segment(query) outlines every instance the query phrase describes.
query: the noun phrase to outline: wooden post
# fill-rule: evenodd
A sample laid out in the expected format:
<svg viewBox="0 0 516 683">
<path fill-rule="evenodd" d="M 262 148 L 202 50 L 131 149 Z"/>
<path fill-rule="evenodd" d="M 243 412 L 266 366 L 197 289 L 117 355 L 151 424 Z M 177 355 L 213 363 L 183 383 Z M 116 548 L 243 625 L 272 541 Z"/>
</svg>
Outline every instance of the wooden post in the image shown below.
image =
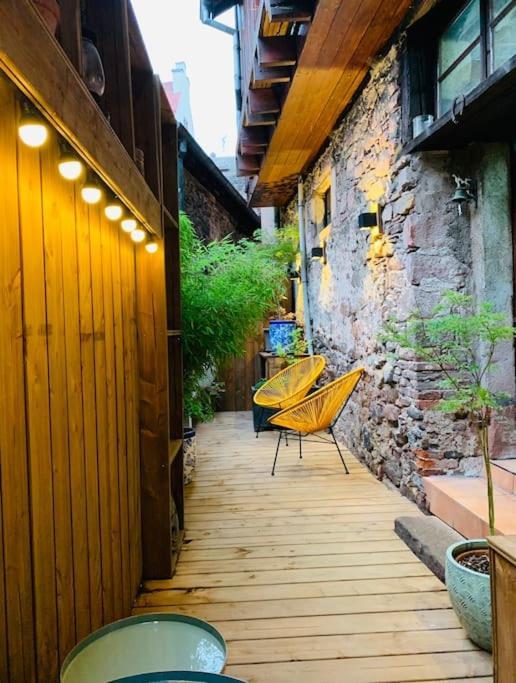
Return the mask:
<svg viewBox="0 0 516 683">
<path fill-rule="evenodd" d="M 494 536 L 487 539 L 489 544 L 491 565 L 491 587 L 493 622 L 493 654 L 495 683 L 513 683 L 516 669 L 516 536 Z"/>
</svg>

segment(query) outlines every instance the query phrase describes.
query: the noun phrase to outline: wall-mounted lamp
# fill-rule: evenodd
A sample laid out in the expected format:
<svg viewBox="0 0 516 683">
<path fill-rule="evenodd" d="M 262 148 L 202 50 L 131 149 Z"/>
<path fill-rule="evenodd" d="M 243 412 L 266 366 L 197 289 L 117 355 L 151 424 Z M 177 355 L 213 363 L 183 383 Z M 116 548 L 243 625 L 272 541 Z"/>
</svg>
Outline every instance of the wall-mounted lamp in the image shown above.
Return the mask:
<svg viewBox="0 0 516 683">
<path fill-rule="evenodd" d="M 311 250 L 311 257 L 312 261 L 319 261 L 324 264 L 327 262 L 326 257 L 326 245 L 324 242 L 323 245 L 318 247 L 313 247 Z"/>
<path fill-rule="evenodd" d="M 62 177 L 67 180 L 72 181 L 78 180 L 84 172 L 84 165 L 70 149 L 63 143 L 61 146 L 60 157 L 58 165 L 59 172 Z"/>
<path fill-rule="evenodd" d="M 473 202 L 477 205 L 477 189 L 474 180 L 470 178 L 462 178 L 454 174 L 453 176 L 456 186 L 456 188 L 452 198 L 452 201 L 457 204 L 459 217 L 463 212 L 463 207 L 466 203 Z"/>
<path fill-rule="evenodd" d="M 48 128 L 42 118 L 25 99 L 22 103 L 22 113 L 18 128 L 18 133 L 20 138 L 24 144 L 32 148 L 38 148 L 44 145 L 48 138 Z"/>
<path fill-rule="evenodd" d="M 361 231 L 370 231 L 371 235 L 371 241 L 373 242 L 380 238 L 383 233 L 382 218 L 381 211 L 382 213 L 382 204 L 372 205 L 373 210 L 359 214 L 358 219 L 358 226 Z"/>
</svg>

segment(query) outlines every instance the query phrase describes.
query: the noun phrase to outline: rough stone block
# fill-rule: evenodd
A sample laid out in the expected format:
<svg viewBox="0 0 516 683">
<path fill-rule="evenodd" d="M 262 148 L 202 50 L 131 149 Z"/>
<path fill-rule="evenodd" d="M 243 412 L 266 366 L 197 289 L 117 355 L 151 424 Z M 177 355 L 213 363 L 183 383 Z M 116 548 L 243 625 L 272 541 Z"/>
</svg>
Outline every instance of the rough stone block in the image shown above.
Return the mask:
<svg viewBox="0 0 516 683">
<path fill-rule="evenodd" d="M 395 532 L 424 564 L 444 583 L 445 575 L 445 556 L 448 547 L 454 543 L 464 539 L 460 534 L 436 517 L 405 516 L 395 519 Z"/>
</svg>

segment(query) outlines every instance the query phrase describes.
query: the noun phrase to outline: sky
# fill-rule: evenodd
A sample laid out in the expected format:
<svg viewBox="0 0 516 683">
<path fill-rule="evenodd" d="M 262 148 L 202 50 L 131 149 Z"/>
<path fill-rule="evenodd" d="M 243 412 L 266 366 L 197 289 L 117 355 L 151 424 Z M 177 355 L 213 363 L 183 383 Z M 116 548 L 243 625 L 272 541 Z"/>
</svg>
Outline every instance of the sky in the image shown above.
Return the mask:
<svg viewBox="0 0 516 683">
<path fill-rule="evenodd" d="M 171 69 L 177 61 L 185 61 L 191 87 L 191 100 L 195 137 L 206 152 L 229 156 L 234 154 L 236 143 L 236 121 L 234 87 L 233 46 L 232 36 L 202 24 L 200 17 L 199 0 L 131 0 L 133 5 L 153 67 L 163 82 L 172 80 Z M 231 10 L 217 18 L 222 22 L 233 25 L 233 13 Z"/>
</svg>

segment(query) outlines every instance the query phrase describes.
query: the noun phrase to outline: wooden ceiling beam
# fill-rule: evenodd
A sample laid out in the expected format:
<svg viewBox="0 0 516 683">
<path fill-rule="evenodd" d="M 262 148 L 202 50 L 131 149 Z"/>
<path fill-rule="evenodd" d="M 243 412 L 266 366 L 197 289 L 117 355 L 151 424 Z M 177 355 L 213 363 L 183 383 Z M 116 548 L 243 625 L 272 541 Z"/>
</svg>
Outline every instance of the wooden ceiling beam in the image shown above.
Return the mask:
<svg viewBox="0 0 516 683">
<path fill-rule="evenodd" d="M 276 122 L 276 117 L 272 114 L 252 114 L 247 109 L 244 113 L 243 125 L 246 127 L 263 126 L 275 126 Z"/>
<path fill-rule="evenodd" d="M 261 164 L 260 158 L 257 156 L 245 156 L 237 153 L 237 176 L 250 176 L 255 175 L 259 172 Z"/>
<path fill-rule="evenodd" d="M 271 22 L 286 22 L 307 23 L 311 21 L 313 9 L 313 2 L 309 0 L 265 0 L 265 9 Z"/>
<path fill-rule="evenodd" d="M 271 68 L 275 67 L 294 66 L 297 61 L 297 37 L 263 37 L 259 38 L 257 47 L 258 61 L 262 67 Z"/>
<path fill-rule="evenodd" d="M 242 128 L 240 135 L 240 142 L 242 143 L 266 148 L 269 143 L 270 139 L 269 131 L 263 127 L 255 127 L 253 128 Z"/>
<path fill-rule="evenodd" d="M 280 112 L 281 108 L 275 93 L 272 88 L 261 88 L 263 89 L 251 90 L 249 92 L 248 106 L 250 114 L 275 114 Z"/>
<path fill-rule="evenodd" d="M 264 86 L 270 86 L 274 84 L 289 83 L 292 76 L 290 68 L 281 67 L 277 68 L 271 68 L 263 67 L 256 59 L 253 69 L 251 80 L 251 89 L 258 89 Z"/>
</svg>

